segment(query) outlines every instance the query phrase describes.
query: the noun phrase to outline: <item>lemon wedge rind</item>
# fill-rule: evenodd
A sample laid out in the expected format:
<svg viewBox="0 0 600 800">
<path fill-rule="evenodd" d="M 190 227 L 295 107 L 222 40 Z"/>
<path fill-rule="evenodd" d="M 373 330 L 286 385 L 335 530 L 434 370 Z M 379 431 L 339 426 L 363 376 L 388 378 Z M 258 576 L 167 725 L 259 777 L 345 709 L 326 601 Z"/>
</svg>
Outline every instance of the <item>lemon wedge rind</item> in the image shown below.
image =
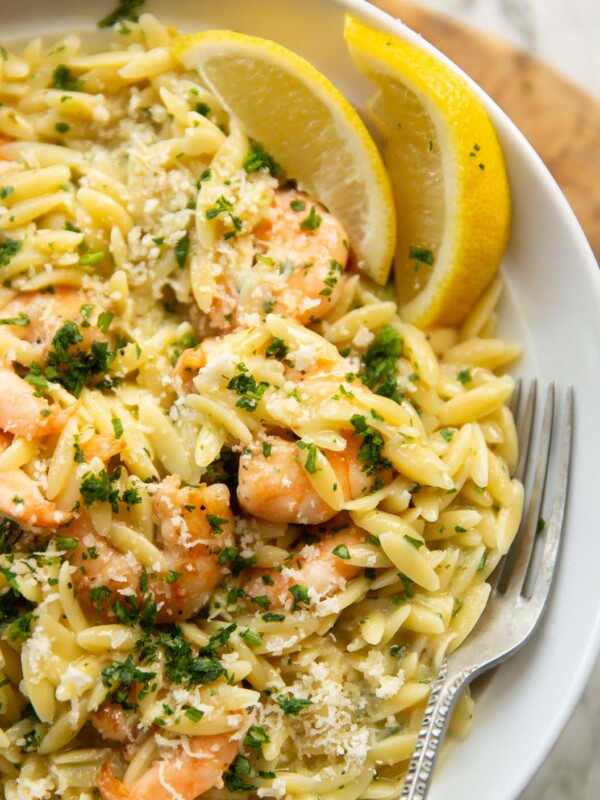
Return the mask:
<svg viewBox="0 0 600 800">
<path fill-rule="evenodd" d="M 370 28 L 351 16 L 346 16 L 345 37 L 356 67 L 377 85 L 378 93 L 370 103 L 370 115 L 382 134 L 384 155 L 394 189 L 398 219 L 398 247 L 395 260 L 395 275 L 402 317 L 424 328 L 460 324 L 497 272 L 508 241 L 510 229 L 510 194 L 505 164 L 496 131 L 480 99 L 472 88 L 456 71 L 420 47 Z"/>
</svg>

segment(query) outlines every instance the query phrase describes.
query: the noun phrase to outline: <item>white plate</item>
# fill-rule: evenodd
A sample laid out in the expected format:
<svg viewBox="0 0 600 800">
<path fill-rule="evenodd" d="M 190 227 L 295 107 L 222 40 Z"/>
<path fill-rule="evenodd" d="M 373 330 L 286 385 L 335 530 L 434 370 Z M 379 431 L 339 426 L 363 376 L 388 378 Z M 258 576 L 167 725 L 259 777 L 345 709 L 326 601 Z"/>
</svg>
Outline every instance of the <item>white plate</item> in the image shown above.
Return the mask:
<svg viewBox="0 0 600 800">
<path fill-rule="evenodd" d="M 430 800 L 514 800 L 538 768 L 564 726 L 584 688 L 600 646 L 600 534 L 596 502 L 600 488 L 600 425 L 596 419 L 600 390 L 600 274 L 588 244 L 568 204 L 538 157 L 514 126 L 490 99 L 482 95 L 497 127 L 507 161 L 513 196 L 514 220 L 512 237 L 503 270 L 510 286 L 503 307 L 502 332 L 522 342 L 526 353 L 517 370 L 523 376 L 537 376 L 543 384 L 554 378 L 561 388 L 571 383 L 576 387 L 576 434 L 572 482 L 564 544 L 557 581 L 546 618 L 532 642 L 520 654 L 498 670 L 478 701 L 472 733 L 465 743 L 453 746 L 437 773 Z M 361 109 L 372 87 L 354 70 L 342 38 L 343 14 L 349 10 L 367 23 L 413 42 L 422 41 L 411 30 L 361 0 L 148 0 L 146 8 L 182 29 L 229 28 L 274 39 L 298 52 L 326 74 Z M 2 39 L 91 27 L 114 7 L 117 0 L 2 0 Z"/>
</svg>

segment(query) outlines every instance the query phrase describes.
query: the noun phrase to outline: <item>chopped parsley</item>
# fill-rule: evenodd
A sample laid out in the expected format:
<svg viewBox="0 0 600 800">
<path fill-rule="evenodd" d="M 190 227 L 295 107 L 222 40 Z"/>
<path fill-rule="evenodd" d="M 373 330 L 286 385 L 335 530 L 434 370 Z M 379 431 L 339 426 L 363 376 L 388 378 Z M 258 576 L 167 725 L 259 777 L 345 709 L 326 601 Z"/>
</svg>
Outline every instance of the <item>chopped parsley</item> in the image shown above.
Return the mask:
<svg viewBox="0 0 600 800">
<path fill-rule="evenodd" d="M 61 536 L 57 536 L 55 540 L 57 546 L 59 550 L 73 550 L 77 547 L 78 543 L 78 539 L 71 537 Z"/>
<path fill-rule="evenodd" d="M 227 565 L 233 575 L 236 576 L 240 574 L 243 570 L 254 565 L 256 559 L 254 556 L 246 558 L 241 557 L 237 548 L 235 547 L 226 547 L 219 553 L 218 562 L 222 566 Z"/>
<path fill-rule="evenodd" d="M 421 540 L 406 534 L 403 537 L 411 546 L 418 550 L 424 545 L 424 542 Z"/>
<path fill-rule="evenodd" d="M 0 319 L 0 325 L 11 325 L 20 326 L 24 327 L 30 325 L 30 319 L 27 315 L 22 312 L 20 312 L 17 317 L 8 318 L 4 318 Z"/>
<path fill-rule="evenodd" d="M 465 603 L 457 598 L 454 599 L 454 604 L 451 617 L 453 619 L 462 609 Z"/>
<path fill-rule="evenodd" d="M 409 251 L 409 257 L 426 264 L 432 265 L 434 261 L 434 257 L 433 252 L 429 249 L 420 247 L 410 246 Z"/>
<path fill-rule="evenodd" d="M 250 144 L 250 149 L 243 162 L 243 167 L 247 174 L 263 169 L 267 169 L 272 176 L 277 177 L 283 175 L 284 171 L 278 163 L 266 150 L 262 145 L 252 140 Z"/>
<path fill-rule="evenodd" d="M 199 709 L 193 708 L 189 708 L 184 711 L 185 716 L 193 722 L 197 722 L 201 720 L 205 713 Z"/>
<path fill-rule="evenodd" d="M 202 116 L 208 116 L 211 110 L 209 105 L 203 101 L 195 103 L 194 111 Z"/>
<path fill-rule="evenodd" d="M 273 337 L 271 343 L 266 347 L 265 352 L 266 357 L 279 360 L 283 360 L 287 355 L 289 351 L 289 348 L 283 339 L 277 337 Z"/>
<path fill-rule="evenodd" d="M 138 707 L 138 703 L 130 699 L 133 692 L 138 700 L 147 695 L 149 689 L 148 685 L 152 679 L 156 677 L 156 673 L 151 670 L 140 670 L 131 654 L 123 661 L 114 660 L 102 670 L 102 683 L 109 691 L 106 699 L 119 704 L 125 709 L 134 709 Z M 142 688 L 138 689 L 139 684 Z"/>
<path fill-rule="evenodd" d="M 445 428 L 440 431 L 440 434 L 445 441 L 449 443 L 452 441 L 455 431 L 451 429 L 447 428 Z"/>
<path fill-rule="evenodd" d="M 322 217 L 318 214 L 314 205 L 312 205 L 308 215 L 304 218 L 300 224 L 300 228 L 305 231 L 314 231 L 318 229 L 322 221 Z"/>
<path fill-rule="evenodd" d="M 206 209 L 205 215 L 207 220 L 211 220 L 224 213 L 228 214 L 235 231 L 240 232 L 242 229 L 242 222 L 238 217 L 233 214 L 234 208 L 233 204 L 222 195 L 216 200 L 215 206 Z"/>
<path fill-rule="evenodd" d="M 484 570 L 487 564 L 488 552 L 487 548 L 486 548 L 483 553 L 482 555 L 476 571 L 479 572 Z"/>
<path fill-rule="evenodd" d="M 306 202 L 300 199 L 295 199 L 290 202 L 290 206 L 293 211 L 298 212 L 306 210 Z"/>
<path fill-rule="evenodd" d="M 5 554 L 10 552 L 22 534 L 22 530 L 17 522 L 8 518 L 9 517 L 0 516 L 0 553 Z M 1 620 L 1 612 L 0 614 L 0 622 Z"/>
<path fill-rule="evenodd" d="M 332 553 L 338 557 L 344 560 L 350 559 L 350 553 L 348 548 L 345 544 L 341 544 L 333 548 Z"/>
<path fill-rule="evenodd" d="M 208 513 L 205 516 L 210 526 L 212 532 L 218 535 L 223 533 L 223 526 L 230 522 L 229 518 L 224 518 Z"/>
<path fill-rule="evenodd" d="M 250 598 L 250 602 L 256 605 L 260 608 L 264 610 L 268 610 L 271 604 L 270 598 L 266 595 L 262 595 L 260 596 L 254 596 Z"/>
<path fill-rule="evenodd" d="M 268 458 L 271 454 L 272 450 L 272 446 L 271 444 L 266 442 L 262 442 L 262 451 L 265 458 Z"/>
<path fill-rule="evenodd" d="M 251 765 L 249 759 L 239 754 L 229 767 L 224 776 L 224 780 L 227 790 L 231 792 L 248 792 L 256 790 L 257 786 L 247 782 L 246 780 L 251 774 Z"/>
<path fill-rule="evenodd" d="M 349 419 L 354 429 L 354 435 L 362 436 L 362 442 L 357 457 L 359 461 L 363 463 L 363 470 L 368 476 L 377 475 L 382 469 L 391 467 L 391 462 L 383 457 L 381 453 L 385 443 L 381 433 L 367 424 L 366 419 L 363 415 L 355 414 Z"/>
<path fill-rule="evenodd" d="M 14 191 L 14 187 L 10 186 L 4 186 L 0 187 L 0 199 L 4 199 L 11 195 Z"/>
<path fill-rule="evenodd" d="M 80 80 L 75 78 L 68 67 L 64 64 L 60 64 L 54 69 L 52 77 L 52 83 L 55 88 L 67 91 L 79 91 L 82 87 L 84 83 Z"/>
<path fill-rule="evenodd" d="M 317 465 L 317 461 L 318 449 L 316 445 L 317 444 L 304 442 L 303 440 L 299 440 L 295 443 L 299 449 L 308 451 L 304 466 L 304 467 L 309 474 L 314 475 L 320 469 Z"/>
<path fill-rule="evenodd" d="M 311 601 L 308 594 L 308 587 L 303 585 L 296 584 L 289 587 L 289 591 L 294 599 L 292 608 L 292 612 L 296 611 L 301 605 L 310 605 Z"/>
<path fill-rule="evenodd" d="M 202 183 L 209 181 L 212 177 L 212 172 L 210 168 L 203 170 L 198 180 L 196 185 L 198 190 L 200 190 Z"/>
<path fill-rule="evenodd" d="M 174 247 L 174 253 L 177 264 L 180 268 L 184 268 L 188 258 L 190 243 L 189 233 L 186 232 L 177 242 Z"/>
<path fill-rule="evenodd" d="M 37 617 L 32 610 L 21 614 L 8 626 L 8 636 L 11 641 L 28 639 L 32 635 L 31 627 L 32 623 Z"/>
<path fill-rule="evenodd" d="M 262 745 L 270 742 L 270 738 L 264 729 L 264 728 L 258 726 L 252 725 L 248 730 L 243 741 L 244 746 L 257 749 L 262 747 Z"/>
<path fill-rule="evenodd" d="M 106 469 L 102 469 L 98 474 L 92 472 L 88 472 L 83 475 L 80 487 L 80 491 L 85 507 L 88 508 L 97 502 L 109 502 L 114 513 L 118 513 L 119 509 L 119 490 L 112 486 L 113 475 L 109 475 Z"/>
<path fill-rule="evenodd" d="M 102 332 L 106 334 L 114 318 L 114 314 L 111 312 L 102 311 L 98 316 L 97 322 L 97 326 Z"/>
<path fill-rule="evenodd" d="M 403 585 L 406 594 L 408 598 L 413 598 L 415 594 L 415 586 L 414 582 L 403 573 L 399 571 L 398 575 Z"/>
<path fill-rule="evenodd" d="M 342 273 L 343 269 L 342 265 L 334 259 L 330 259 L 330 265 L 328 275 L 324 280 L 325 288 L 319 292 L 319 296 L 331 297 L 333 290 L 339 279 L 339 275 Z"/>
<path fill-rule="evenodd" d="M 122 20 L 137 22 L 139 16 L 136 12 L 144 4 L 145 0 L 120 0 L 115 10 L 98 22 L 98 27 L 102 28 L 106 27 L 110 27 Z"/>
<path fill-rule="evenodd" d="M 286 715 L 296 716 L 307 707 L 312 704 L 312 700 L 283 695 L 279 695 L 274 698 Z"/>
<path fill-rule="evenodd" d="M 116 439 L 120 439 L 123 434 L 123 425 L 121 419 L 117 418 L 112 418 L 111 421 Z"/>
<path fill-rule="evenodd" d="M 123 503 L 125 503 L 128 507 L 134 505 L 140 504 L 142 501 L 142 499 L 137 488 L 133 487 L 130 487 L 123 491 L 121 498 Z"/>
<path fill-rule="evenodd" d="M 385 325 L 377 334 L 375 340 L 368 348 L 362 359 L 362 370 L 359 374 L 361 381 L 376 393 L 382 396 L 390 398 L 398 403 L 402 402 L 404 395 L 398 389 L 397 384 L 398 370 L 397 363 L 403 352 L 403 345 L 401 337 L 391 325 Z"/>
<path fill-rule="evenodd" d="M 119 596 L 115 594 L 105 585 L 91 588 L 89 595 L 90 599 L 100 613 L 109 609 L 120 623 L 131 627 L 139 625 L 147 631 L 155 625 L 158 608 L 151 594 L 145 594 L 141 604 L 136 594 Z M 140 580 L 140 589 L 145 592 L 147 588 L 147 573 L 144 571 Z"/>
<path fill-rule="evenodd" d="M 93 341 L 89 350 L 71 349 L 84 340 L 76 322 L 69 320 L 60 327 L 52 339 L 53 350 L 49 351 L 45 371 L 35 362 L 31 363 L 29 375 L 24 378 L 31 384 L 40 388 L 47 388 L 46 379 L 60 384 L 75 396 L 78 397 L 84 387 L 90 384 L 94 376 L 106 373 L 116 354 L 109 350 L 106 342 Z M 106 380 L 95 386 L 107 385 Z"/>
<path fill-rule="evenodd" d="M 247 369 L 243 363 L 239 363 L 236 368 L 239 374 L 230 379 L 226 387 L 240 396 L 236 403 L 237 407 L 250 411 L 254 411 L 269 385 L 267 382 L 263 381 L 257 383 L 253 376 L 249 374 Z"/>
<path fill-rule="evenodd" d="M 273 612 L 269 612 L 262 615 L 262 619 L 266 622 L 280 622 L 285 620 L 285 614 Z"/>
<path fill-rule="evenodd" d="M 7 266 L 10 262 L 13 256 L 21 249 L 23 244 L 22 240 L 16 240 L 6 237 L 0 244 L 0 266 Z"/>
<path fill-rule="evenodd" d="M 218 649 L 226 644 L 233 633 L 238 628 L 237 623 L 233 623 L 228 626 L 224 627 L 216 634 L 210 637 L 208 644 L 202 648 L 202 654 L 205 655 L 212 654 Z"/>
<path fill-rule="evenodd" d="M 542 517 L 541 516 L 538 520 L 536 528 L 536 533 L 538 534 L 542 533 L 545 529 L 546 525 L 546 520 Z"/>
<path fill-rule="evenodd" d="M 55 130 L 59 133 L 63 134 L 67 133 L 70 129 L 70 125 L 68 123 L 64 122 L 59 122 L 55 124 Z"/>
<path fill-rule="evenodd" d="M 226 565 L 233 561 L 237 558 L 238 554 L 238 548 L 231 546 L 225 548 L 218 554 L 218 564 L 222 566 Z"/>
<path fill-rule="evenodd" d="M 464 369 L 459 372 L 457 376 L 457 380 L 464 385 L 472 381 L 472 377 L 471 373 L 469 369 Z"/>
<path fill-rule="evenodd" d="M 184 637 L 180 627 L 174 624 L 168 632 L 161 632 L 158 637 L 159 644 L 165 649 L 165 674 L 172 683 L 185 685 L 189 687 L 209 684 L 226 674 L 225 669 L 216 657 L 206 648 L 196 656 L 191 646 Z M 220 645 L 213 643 L 213 649 Z M 217 637 L 223 635 L 221 630 Z"/>
<path fill-rule="evenodd" d="M 240 636 L 247 645 L 256 647 L 262 645 L 263 641 L 261 635 L 254 631 L 250 629 L 246 629 L 240 633 Z"/>
</svg>

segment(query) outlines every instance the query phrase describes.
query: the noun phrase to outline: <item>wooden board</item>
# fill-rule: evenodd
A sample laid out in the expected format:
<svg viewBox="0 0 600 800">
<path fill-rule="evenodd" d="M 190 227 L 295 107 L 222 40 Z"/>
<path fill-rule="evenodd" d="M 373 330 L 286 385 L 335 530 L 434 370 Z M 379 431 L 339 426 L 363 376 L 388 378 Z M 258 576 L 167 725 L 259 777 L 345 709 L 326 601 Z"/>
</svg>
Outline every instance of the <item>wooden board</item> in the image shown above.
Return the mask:
<svg viewBox="0 0 600 800">
<path fill-rule="evenodd" d="M 400 19 L 447 55 L 478 83 L 498 103 L 525 135 L 542 158 L 568 198 L 594 250 L 596 257 L 600 262 L 600 103 L 544 63 L 508 44 L 406 0 L 372 0 L 379 8 Z"/>
</svg>

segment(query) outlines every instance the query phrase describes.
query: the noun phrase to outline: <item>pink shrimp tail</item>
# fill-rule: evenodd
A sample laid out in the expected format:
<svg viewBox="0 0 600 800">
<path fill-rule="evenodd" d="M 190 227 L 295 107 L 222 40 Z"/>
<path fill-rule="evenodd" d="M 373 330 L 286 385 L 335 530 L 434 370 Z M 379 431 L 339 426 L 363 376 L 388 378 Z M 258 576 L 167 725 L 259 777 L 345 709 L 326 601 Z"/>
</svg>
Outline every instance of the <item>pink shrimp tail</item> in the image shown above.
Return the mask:
<svg viewBox="0 0 600 800">
<path fill-rule="evenodd" d="M 99 790 L 103 800 L 133 800 L 133 796 L 129 789 L 119 780 L 114 775 L 110 761 L 103 762 L 103 764 L 96 778 L 96 785 Z"/>
</svg>

